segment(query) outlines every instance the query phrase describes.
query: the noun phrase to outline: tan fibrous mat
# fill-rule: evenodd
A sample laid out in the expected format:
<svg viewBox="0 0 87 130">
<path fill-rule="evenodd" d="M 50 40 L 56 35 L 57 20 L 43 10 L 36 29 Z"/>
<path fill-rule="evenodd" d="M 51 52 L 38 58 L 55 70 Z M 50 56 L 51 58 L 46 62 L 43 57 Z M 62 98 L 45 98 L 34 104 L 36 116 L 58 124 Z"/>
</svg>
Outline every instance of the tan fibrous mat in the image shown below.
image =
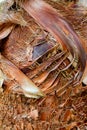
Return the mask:
<svg viewBox="0 0 87 130">
<path fill-rule="evenodd" d="M 75 86 L 72 83 L 72 78 L 78 70 L 74 67 L 72 66 L 67 70 L 62 72 L 62 70 L 60 73 L 60 70 L 66 67 L 70 62 L 68 58 L 67 57 L 67 52 L 63 52 L 59 50 L 60 46 L 55 40 L 49 33 L 42 29 L 30 18 L 29 24 L 32 25 L 29 29 L 20 27 L 16 27 L 12 32 L 9 37 L 9 38 L 6 39 L 6 47 L 5 45 L 3 49 L 4 49 L 3 54 L 9 58 L 15 64 L 39 87 L 47 94 L 46 97 L 37 100 L 35 99 L 30 99 L 25 97 L 21 95 L 16 94 L 12 91 L 8 93 L 4 93 L 6 92 L 0 94 L 0 130 L 87 130 L 87 88 L 86 86 L 82 86 L 82 84 Z M 72 3 L 73 2 L 65 2 L 64 0 L 60 2 L 55 2 L 48 0 L 49 3 L 58 10 L 59 14 L 60 12 L 74 28 L 78 34 L 82 39 L 83 41 L 86 46 L 87 40 L 86 36 L 87 32 L 86 20 L 87 18 L 87 10 L 82 7 Z M 43 51 L 39 52 L 38 51 L 37 57 L 32 56 L 28 58 L 32 60 L 30 61 L 27 59 L 30 54 L 31 53 L 26 53 L 26 51 L 31 52 L 38 48 L 41 49 L 41 44 L 44 49 L 46 44 L 47 50 L 45 50 L 45 55 Z M 33 43 L 33 48 L 29 51 L 28 45 L 27 41 L 30 41 L 30 43 Z M 15 35 L 12 34 L 16 34 L 16 38 L 14 42 L 13 41 L 14 37 L 10 37 Z M 41 58 L 37 59 L 38 55 L 39 55 L 43 56 Z M 24 40 L 22 40 L 22 36 L 23 37 L 27 38 Z M 52 68 L 57 68 L 58 65 L 58 70 Z M 43 72 L 45 76 L 43 79 Z M 22 46 L 18 45 L 22 43 Z M 22 52 L 24 54 L 21 56 Z M 57 65 L 59 64 L 61 60 L 61 64 Z M 36 32 L 38 33 L 34 33 L 34 31 Z M 49 63 L 48 65 L 47 67 L 47 63 Z M 30 35 L 30 37 L 27 36 Z M 20 57 L 20 59 L 17 58 Z M 23 33 L 26 32 L 28 33 Z M 36 56 L 36 52 L 35 55 Z"/>
</svg>

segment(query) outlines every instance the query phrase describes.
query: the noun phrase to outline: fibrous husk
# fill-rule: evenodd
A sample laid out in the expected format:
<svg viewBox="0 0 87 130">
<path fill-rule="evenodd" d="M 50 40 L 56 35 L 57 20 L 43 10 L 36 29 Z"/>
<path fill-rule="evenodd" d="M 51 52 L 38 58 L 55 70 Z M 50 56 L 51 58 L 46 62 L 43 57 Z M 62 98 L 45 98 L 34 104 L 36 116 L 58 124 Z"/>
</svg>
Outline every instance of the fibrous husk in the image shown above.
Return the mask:
<svg viewBox="0 0 87 130">
<path fill-rule="evenodd" d="M 2 94 L 0 100 L 1 105 L 0 108 L 0 125 L 2 130 L 7 129 L 14 129 L 39 130 L 44 130 L 48 129 L 53 130 L 76 130 L 74 129 L 86 130 L 87 126 L 87 87 L 82 87 L 82 85 L 81 84 L 75 87 L 72 85 L 67 86 L 67 81 L 71 81 L 69 80 L 74 76 L 78 69 L 72 66 L 66 71 L 60 73 L 54 71 L 54 73 L 50 74 L 52 75 L 47 78 L 48 82 L 45 82 L 39 86 L 43 88 L 44 89 L 46 88 L 45 93 L 46 91 L 47 95 L 45 98 L 37 100 L 32 100 L 19 95 L 10 93 L 8 94 Z M 10 58 L 16 55 L 17 51 L 12 51 L 7 51 L 9 47 L 11 50 L 10 46 L 4 49 L 2 54 L 6 56 L 6 50 L 8 55 L 7 55 L 10 60 L 14 61 L 19 68 L 21 68 L 24 73 L 31 78 L 33 82 L 38 80 L 34 80 L 37 78 L 45 71 L 45 75 L 47 70 L 47 72 L 52 69 L 50 64 L 56 57 L 58 54 L 63 57 L 58 59 L 59 62 L 63 58 L 67 57 L 67 52 L 65 52 L 59 51 L 59 46 L 57 46 L 43 55 L 43 59 L 41 58 L 30 63 L 28 60 L 29 65 L 25 64 L 25 67 L 22 63 L 21 65 L 15 60 Z M 51 4 L 56 8 L 57 8 L 59 13 L 60 11 L 61 13 L 72 24 L 76 30 L 76 31 L 83 40 L 86 46 L 86 43 L 87 40 L 85 35 L 87 34 L 86 23 L 85 10 L 81 10 L 84 8 L 73 8 L 73 6 L 67 6 L 68 4 L 60 2 L 61 3 L 53 3 L 49 1 L 47 1 Z M 55 79 L 55 73 L 57 77 L 58 73 L 58 77 L 52 89 L 44 87 L 44 84 L 48 84 L 47 86 L 51 83 L 51 79 Z M 14 29 L 13 31 L 9 37 L 6 41 L 6 45 L 3 47 L 7 46 L 7 44 L 12 46 L 10 40 L 10 39 L 14 33 Z M 52 41 L 51 42 L 55 44 L 56 43 L 55 39 L 51 34 L 49 39 L 45 38 L 47 44 L 51 39 Z M 66 59 L 64 63 L 58 67 L 60 68 L 60 69 L 70 63 L 70 61 Z M 44 39 L 42 38 L 43 37 L 39 38 L 39 42 L 32 44 L 33 46 L 39 48 L 40 43 L 39 45 L 41 39 Z M 35 23 L 32 22 L 32 24 L 38 26 L 42 33 L 43 32 L 44 32 L 42 28 Z M 24 26 L 21 32 L 20 30 L 22 36 L 22 31 L 27 36 Z M 14 47 L 19 43 L 15 42 L 15 44 L 13 44 L 13 48 Z M 46 66 L 48 62 L 49 64 L 48 70 L 45 65 L 46 63 Z M 56 61 L 54 65 L 53 63 L 53 67 L 58 64 Z M 32 79 L 32 78 L 37 72 L 37 76 Z M 30 16 L 30 22 L 34 20 Z M 21 27 L 16 27 L 15 30 L 16 30 Z M 49 33 L 45 32 L 46 36 L 48 34 L 49 36 Z M 25 51 L 26 49 L 25 44 L 22 48 L 25 47 Z M 85 20 L 83 23 L 83 16 Z M 42 72 L 38 73 L 38 71 L 39 70 Z M 33 31 L 35 27 L 36 26 L 34 26 Z M 19 48 L 20 50 L 20 46 L 18 46 Z M 55 87 L 56 85 L 57 83 L 57 87 Z M 24 34 L 22 37 L 23 38 Z M 44 67 L 45 69 L 42 68 Z M 13 52 L 13 56 L 12 53 Z"/>
<path fill-rule="evenodd" d="M 61 48 L 59 44 L 56 40 L 50 33 L 46 31 L 37 24 L 35 23 L 34 19 L 25 13 L 25 18 L 28 24 L 28 27 L 20 27 L 18 26 L 15 28 L 7 39 L 2 48 L 3 48 L 2 54 L 7 58 L 26 74 L 33 82 L 45 92 L 45 94 L 49 94 L 49 93 L 54 91 L 58 89 L 58 95 L 60 95 L 65 91 L 65 87 L 66 89 L 69 83 L 70 85 L 73 81 L 75 74 L 78 73 L 78 68 L 75 72 L 75 68 L 74 67 L 72 71 L 72 65 L 69 70 L 68 68 L 70 67 L 67 68 L 67 71 L 63 72 L 64 67 L 65 69 L 70 63 L 70 59 L 69 61 L 68 56 L 71 54 L 66 51 L 61 51 Z M 65 82 L 61 84 L 60 80 L 61 75 L 62 76 L 62 80 Z M 62 88 L 58 87 L 59 82 L 63 87 Z M 66 80 L 68 83 L 65 84 Z M 11 89 L 13 90 L 17 89 L 15 88 L 16 89 Z M 27 35 L 26 33 L 27 31 Z M 65 81 L 64 79 L 65 77 Z"/>
</svg>

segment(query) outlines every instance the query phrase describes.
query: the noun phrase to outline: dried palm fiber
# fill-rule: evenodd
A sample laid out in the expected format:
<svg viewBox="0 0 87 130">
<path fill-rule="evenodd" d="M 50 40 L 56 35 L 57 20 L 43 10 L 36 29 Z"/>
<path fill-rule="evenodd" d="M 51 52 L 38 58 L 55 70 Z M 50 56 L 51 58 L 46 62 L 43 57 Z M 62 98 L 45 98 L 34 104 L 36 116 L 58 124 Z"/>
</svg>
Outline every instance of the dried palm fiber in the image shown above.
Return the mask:
<svg viewBox="0 0 87 130">
<path fill-rule="evenodd" d="M 21 27 L 17 26 L 12 32 L 11 34 L 7 39 L 3 48 L 4 48 L 3 52 L 2 52 L 5 57 L 6 57 L 22 70 L 30 79 L 46 93 L 50 93 L 50 92 L 58 89 L 58 84 L 60 81 L 60 77 L 66 78 L 66 81 L 64 81 L 64 84 L 62 84 L 63 87 L 58 90 L 59 93 L 63 93 L 63 92 L 68 85 L 68 84 L 72 83 L 74 79 L 75 79 L 79 72 L 80 66 L 80 64 L 78 64 L 78 69 L 74 68 L 72 72 L 72 65 L 70 69 L 69 66 L 70 62 L 68 58 L 66 58 L 70 55 L 66 53 L 68 52 L 61 52 L 60 54 L 60 46 L 56 40 L 49 32 L 45 31 L 45 29 L 41 27 L 37 24 L 36 23 L 33 18 L 32 18 L 25 12 L 24 16 L 28 26 L 26 27 Z M 15 92 L 16 91 L 18 90 L 17 86 L 15 90 L 15 88 L 13 88 Z M 67 70 L 68 71 L 63 71 L 66 70 L 65 68 L 67 68 Z M 67 82 L 66 85 L 64 85 L 65 83 L 66 82 Z M 10 86 L 7 88 L 11 88 Z M 78 62 L 78 59 L 74 59 L 77 60 Z M 27 31 L 27 35 L 26 33 Z"/>
<path fill-rule="evenodd" d="M 82 76 L 85 69 L 86 63 L 86 55 L 82 45 L 81 46 L 81 42 L 80 37 L 79 39 L 77 35 L 74 31 L 72 27 L 70 27 L 70 25 L 66 22 L 65 21 L 63 17 L 57 13 L 55 9 L 54 9 L 43 1 L 41 0 L 42 1 L 37 0 L 39 1 L 33 0 L 35 1 L 30 0 L 28 1 L 24 1 L 22 5 L 22 6 L 35 20 L 47 30 L 53 34 L 53 35 L 57 40 L 58 41 L 62 44 L 63 44 L 63 48 L 65 48 L 65 46 L 69 49 L 74 58 L 75 57 L 78 57 L 80 59 L 81 65 L 81 70 L 78 75 L 78 80 L 80 80 Z M 46 17 L 46 21 L 44 21 L 45 19 Z"/>
<path fill-rule="evenodd" d="M 70 86 L 69 88 L 68 86 L 66 93 L 62 96 L 59 99 L 55 94 L 52 96 L 50 95 L 45 97 L 44 99 L 34 100 L 15 94 L 10 93 L 6 95 L 7 94 L 2 94 L 2 96 L 0 96 L 0 104 L 1 102 L 0 111 L 0 122 L 1 128 L 2 130 L 5 129 L 26 129 L 33 130 L 31 129 L 40 130 L 44 130 L 48 129 L 53 130 L 74 130 L 76 129 L 85 130 L 87 125 L 87 91 L 86 87 L 76 86 L 77 87 Z M 86 35 L 86 26 L 80 30 L 78 28 L 81 23 L 77 24 L 80 18 L 78 17 L 74 17 L 75 12 L 73 8 L 71 9 L 73 10 L 72 12 L 68 6 L 66 6 L 63 9 L 64 5 L 65 4 L 53 3 L 53 7 L 54 6 L 60 10 L 57 11 L 60 11 L 68 20 L 69 18 L 70 23 L 75 24 L 76 31 L 81 34 L 81 30 L 85 32 Z M 33 117 L 35 117 L 35 111 L 38 111 L 38 115 L 37 119 Z M 87 39 L 85 35 L 82 35 L 83 39 Z M 61 87 L 62 83 L 59 82 L 59 86 Z M 52 4 L 52 2 L 49 1 L 50 4 Z M 84 11 L 80 11 L 81 14 Z M 67 11 L 68 13 L 69 11 L 69 17 L 68 15 Z M 78 19 L 78 21 L 75 20 Z M 76 11 L 77 13 L 77 8 Z M 79 89 L 80 87 L 80 91 Z"/>
</svg>

